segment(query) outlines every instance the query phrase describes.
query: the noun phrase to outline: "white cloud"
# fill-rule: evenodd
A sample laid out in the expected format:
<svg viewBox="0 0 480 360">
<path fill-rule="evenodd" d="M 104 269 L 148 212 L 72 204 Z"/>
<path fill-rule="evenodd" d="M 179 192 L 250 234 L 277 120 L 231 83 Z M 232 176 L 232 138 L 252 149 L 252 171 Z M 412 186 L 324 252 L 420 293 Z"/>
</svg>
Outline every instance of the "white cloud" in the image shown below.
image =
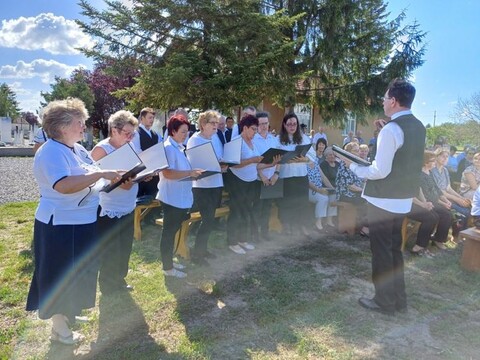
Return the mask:
<svg viewBox="0 0 480 360">
<path fill-rule="evenodd" d="M 85 66 L 81 65 L 71 66 L 52 60 L 37 59 L 29 63 L 27 63 L 21 60 L 17 61 L 16 65 L 5 65 L 0 67 L 0 78 L 17 79 L 29 79 L 37 77 L 45 84 L 53 83 L 56 75 L 63 78 L 69 77 L 73 70 Z"/>
<path fill-rule="evenodd" d="M 83 47 L 90 47 L 92 42 L 89 36 L 83 33 L 78 25 L 72 20 L 68 20 L 61 16 L 56 16 L 51 13 L 43 13 L 33 17 L 21 17 L 17 19 L 7 20 L 2 20 L 2 24 L 0 30 L 0 47 L 15 48 L 26 50 L 43 50 L 53 54 L 76 54 L 80 53 L 74 48 Z"/>
</svg>

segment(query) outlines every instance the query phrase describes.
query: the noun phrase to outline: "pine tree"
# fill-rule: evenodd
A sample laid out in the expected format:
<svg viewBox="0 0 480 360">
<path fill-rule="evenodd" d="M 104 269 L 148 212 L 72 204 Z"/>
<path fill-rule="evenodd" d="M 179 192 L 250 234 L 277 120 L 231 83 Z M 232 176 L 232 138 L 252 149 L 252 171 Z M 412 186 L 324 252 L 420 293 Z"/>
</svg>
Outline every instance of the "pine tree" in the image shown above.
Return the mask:
<svg viewBox="0 0 480 360">
<path fill-rule="evenodd" d="M 9 116 L 11 118 L 15 118 L 19 115 L 19 111 L 20 111 L 18 107 L 19 105 L 16 99 L 16 95 L 5 82 L 0 85 L 0 116 L 3 117 Z"/>
</svg>

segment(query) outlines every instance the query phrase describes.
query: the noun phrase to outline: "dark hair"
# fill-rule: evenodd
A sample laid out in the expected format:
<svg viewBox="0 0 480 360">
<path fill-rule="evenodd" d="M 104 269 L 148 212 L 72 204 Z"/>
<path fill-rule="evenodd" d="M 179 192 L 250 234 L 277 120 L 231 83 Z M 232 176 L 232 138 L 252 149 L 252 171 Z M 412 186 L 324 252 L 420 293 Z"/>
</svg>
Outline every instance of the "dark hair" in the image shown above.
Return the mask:
<svg viewBox="0 0 480 360">
<path fill-rule="evenodd" d="M 395 78 L 397 79 L 392 80 L 388 86 L 387 91 L 388 97 L 392 97 L 396 99 L 400 105 L 404 107 L 411 108 L 413 101 L 415 97 L 416 91 L 413 85 L 403 79 Z"/>
<path fill-rule="evenodd" d="M 268 112 L 264 111 L 265 112 L 257 112 L 256 117 L 258 118 L 256 119 L 261 118 L 270 118 L 270 114 Z"/>
<path fill-rule="evenodd" d="M 244 127 L 250 127 L 253 125 L 254 125 L 258 126 L 259 122 L 258 123 L 258 118 L 252 115 L 246 115 L 241 119 L 239 124 L 238 126 L 239 130 L 239 134 L 241 134 L 243 130 Z"/>
<path fill-rule="evenodd" d="M 154 110 L 152 109 L 154 108 L 152 108 L 146 107 L 148 108 L 143 108 L 140 112 L 140 119 L 149 113 L 152 113 L 154 115 L 156 114 Z"/>
<path fill-rule="evenodd" d="M 177 116 L 173 115 L 168 121 L 167 124 L 168 134 L 173 137 L 174 132 L 178 132 L 179 128 L 183 125 L 185 124 L 190 129 L 190 125 L 189 121 L 184 118 L 184 116 Z"/>
<path fill-rule="evenodd" d="M 319 138 L 316 143 L 315 146 L 315 150 L 318 150 L 318 147 L 319 143 L 323 143 L 325 145 L 325 149 L 328 146 L 327 141 L 325 138 Z"/>
<path fill-rule="evenodd" d="M 229 120 L 229 119 L 234 120 L 233 117 L 229 116 L 227 118 L 226 116 L 226 121 Z"/>
<path fill-rule="evenodd" d="M 296 114 L 294 113 L 290 113 L 285 115 L 282 121 L 282 127 L 281 127 L 279 136 L 281 144 L 285 145 L 290 144 L 290 140 L 288 136 L 288 132 L 286 131 L 285 126 L 286 122 L 290 119 L 293 118 L 296 120 L 297 124 L 297 128 L 294 134 L 293 135 L 293 144 L 301 144 L 302 142 L 302 135 L 298 118 Z"/>
<path fill-rule="evenodd" d="M 450 151 L 458 152 L 456 151 L 459 149 L 456 149 L 458 148 L 453 145 L 450 146 Z"/>
</svg>

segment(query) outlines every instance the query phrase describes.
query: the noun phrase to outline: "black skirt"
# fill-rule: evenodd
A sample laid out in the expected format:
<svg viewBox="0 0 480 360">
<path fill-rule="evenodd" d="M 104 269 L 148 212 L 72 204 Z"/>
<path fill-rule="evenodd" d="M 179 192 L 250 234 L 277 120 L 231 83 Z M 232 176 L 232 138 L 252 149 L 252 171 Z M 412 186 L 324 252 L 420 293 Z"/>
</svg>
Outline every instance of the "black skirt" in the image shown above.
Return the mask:
<svg viewBox="0 0 480 360">
<path fill-rule="evenodd" d="M 82 309 L 90 308 L 95 305 L 96 288 L 98 268 L 98 247 L 96 223 L 77 225 L 52 225 L 52 219 L 48 225 L 35 219 L 34 230 L 34 252 L 35 268 L 28 296 L 26 308 L 29 311 L 39 310 L 38 314 L 40 319 L 47 319 L 56 314 L 62 314 L 71 319 L 80 314 Z"/>
</svg>

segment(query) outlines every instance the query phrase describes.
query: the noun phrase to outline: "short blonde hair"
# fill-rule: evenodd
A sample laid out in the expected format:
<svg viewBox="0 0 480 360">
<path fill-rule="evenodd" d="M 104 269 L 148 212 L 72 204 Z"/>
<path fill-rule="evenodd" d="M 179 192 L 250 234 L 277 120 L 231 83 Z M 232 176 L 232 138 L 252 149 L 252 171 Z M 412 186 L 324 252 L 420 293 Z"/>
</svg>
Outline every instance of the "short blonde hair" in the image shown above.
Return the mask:
<svg viewBox="0 0 480 360">
<path fill-rule="evenodd" d="M 83 101 L 77 98 L 69 98 L 62 100 L 56 100 L 49 103 L 43 110 L 43 117 L 42 126 L 49 138 L 57 139 L 62 137 L 62 129 L 71 125 L 74 120 L 77 119 L 85 122 L 89 115 L 87 110 Z"/>
<path fill-rule="evenodd" d="M 352 141 L 347 144 L 346 144 L 344 149 L 349 152 L 351 152 L 354 147 L 356 147 L 360 148 L 359 143 L 357 142 Z"/>
<path fill-rule="evenodd" d="M 210 120 L 213 120 L 220 121 L 220 117 L 221 117 L 220 113 L 214 110 L 208 110 L 204 112 L 199 114 L 198 121 L 199 127 L 202 132 L 203 129 Z"/>
<path fill-rule="evenodd" d="M 125 125 L 129 124 L 133 126 L 135 129 L 138 125 L 138 121 L 132 113 L 128 111 L 124 110 L 119 110 L 113 114 L 109 117 L 108 122 L 109 135 L 113 134 L 112 133 L 112 129 L 115 128 L 121 130 Z"/>
<path fill-rule="evenodd" d="M 360 144 L 359 147 L 361 149 L 369 150 L 369 148 L 367 144 Z"/>
</svg>

